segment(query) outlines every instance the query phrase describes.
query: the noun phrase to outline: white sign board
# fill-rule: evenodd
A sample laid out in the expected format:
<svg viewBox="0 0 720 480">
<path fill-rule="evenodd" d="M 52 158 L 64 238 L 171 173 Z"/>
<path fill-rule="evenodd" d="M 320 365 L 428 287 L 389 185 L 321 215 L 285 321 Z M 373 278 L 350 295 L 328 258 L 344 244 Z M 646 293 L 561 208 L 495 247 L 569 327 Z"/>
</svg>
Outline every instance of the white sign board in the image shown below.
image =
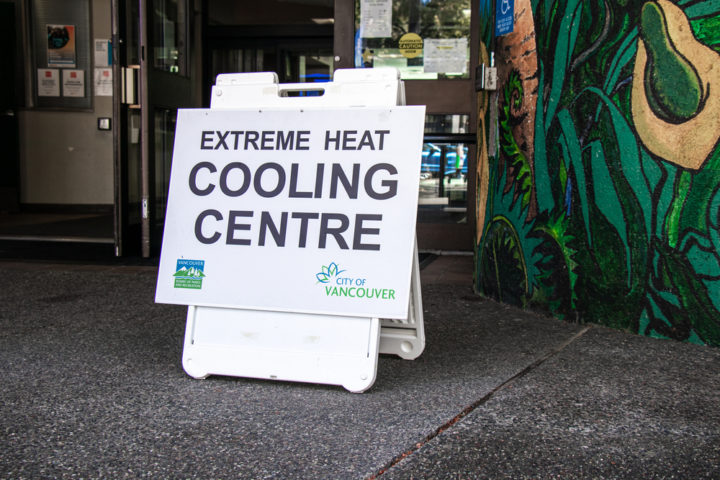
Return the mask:
<svg viewBox="0 0 720 480">
<path fill-rule="evenodd" d="M 156 302 L 205 306 L 368 317 L 407 318 L 425 110 L 424 106 L 384 108 L 334 108 L 214 110 L 203 109 L 179 110 L 166 219 L 156 295 Z"/>
</svg>

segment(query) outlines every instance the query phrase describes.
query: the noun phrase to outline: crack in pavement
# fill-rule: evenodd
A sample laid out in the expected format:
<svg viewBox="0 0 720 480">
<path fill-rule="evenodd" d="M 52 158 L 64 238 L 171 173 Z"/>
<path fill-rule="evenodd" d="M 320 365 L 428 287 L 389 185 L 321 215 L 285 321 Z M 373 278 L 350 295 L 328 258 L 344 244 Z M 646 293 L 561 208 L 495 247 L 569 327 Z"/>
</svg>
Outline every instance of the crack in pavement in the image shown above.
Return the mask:
<svg viewBox="0 0 720 480">
<path fill-rule="evenodd" d="M 367 478 L 367 480 L 375 480 L 386 473 L 392 468 L 408 457 L 414 454 L 432 440 L 444 432 L 451 428 L 466 416 L 489 401 L 495 394 L 501 391 L 516 380 L 526 375 L 537 368 L 551 358 L 558 354 L 581 337 L 590 330 L 593 326 L 587 326 L 581 330 L 560 345 L 549 352 L 494 388 L 488 393 L 462 410 L 460 413 L 439 427 L 434 431 L 415 444 L 412 448 L 396 456 L 383 466 L 374 474 Z"/>
</svg>

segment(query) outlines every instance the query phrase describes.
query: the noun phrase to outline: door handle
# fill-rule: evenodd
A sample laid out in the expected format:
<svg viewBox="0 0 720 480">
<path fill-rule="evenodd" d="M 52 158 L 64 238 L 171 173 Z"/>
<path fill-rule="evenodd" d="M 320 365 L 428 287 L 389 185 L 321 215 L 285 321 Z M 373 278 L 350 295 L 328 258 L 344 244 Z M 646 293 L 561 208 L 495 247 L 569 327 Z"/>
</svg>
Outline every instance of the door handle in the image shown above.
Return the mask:
<svg viewBox="0 0 720 480">
<path fill-rule="evenodd" d="M 129 105 L 130 108 L 140 108 L 138 89 L 139 72 L 140 66 L 138 65 L 130 65 L 126 67 L 122 67 L 121 78 L 121 97 L 122 103 Z"/>
</svg>

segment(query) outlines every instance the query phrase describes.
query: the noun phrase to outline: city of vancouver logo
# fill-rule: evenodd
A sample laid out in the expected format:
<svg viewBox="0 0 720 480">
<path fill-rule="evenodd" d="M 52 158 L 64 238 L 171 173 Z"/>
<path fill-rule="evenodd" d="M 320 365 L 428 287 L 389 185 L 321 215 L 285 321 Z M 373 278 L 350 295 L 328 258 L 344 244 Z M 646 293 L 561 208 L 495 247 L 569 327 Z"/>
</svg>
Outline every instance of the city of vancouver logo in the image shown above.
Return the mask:
<svg viewBox="0 0 720 480">
<path fill-rule="evenodd" d="M 322 266 L 321 272 L 317 273 L 316 277 L 319 283 L 330 283 L 332 279 L 345 271 L 346 270 L 340 270 L 338 266 L 335 262 L 331 262 L 328 266 Z"/>
<path fill-rule="evenodd" d="M 176 271 L 173 275 L 174 279 L 174 288 L 201 289 L 203 278 L 207 276 L 204 273 L 204 267 L 205 261 L 203 260 L 178 259 L 177 264 Z"/>
<path fill-rule="evenodd" d="M 341 269 L 337 263 L 331 262 L 327 266 L 323 265 L 320 271 L 315 276 L 318 284 L 322 284 L 327 297 L 342 297 L 360 299 L 396 300 L 396 293 L 394 289 L 386 288 L 378 288 L 370 287 L 366 278 L 359 278 L 348 275 L 347 270 Z"/>
</svg>

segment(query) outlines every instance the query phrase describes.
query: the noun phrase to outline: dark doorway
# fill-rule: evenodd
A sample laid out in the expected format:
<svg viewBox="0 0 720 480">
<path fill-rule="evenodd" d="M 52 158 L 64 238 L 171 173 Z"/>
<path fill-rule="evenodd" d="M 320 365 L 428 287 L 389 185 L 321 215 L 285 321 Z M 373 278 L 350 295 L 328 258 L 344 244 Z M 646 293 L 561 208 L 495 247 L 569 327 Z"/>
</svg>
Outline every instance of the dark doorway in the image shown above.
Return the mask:
<svg viewBox="0 0 720 480">
<path fill-rule="evenodd" d="M 259 3 L 235 2 L 224 0 L 207 0 L 205 11 L 204 40 L 205 78 L 204 84 L 205 104 L 209 104 L 209 93 L 217 75 L 223 73 L 270 71 L 276 72 L 281 83 L 323 82 L 331 80 L 334 64 L 333 32 L 334 28 L 334 0 L 272 0 Z"/>
<path fill-rule="evenodd" d="M 113 233 L 112 206 L 89 204 L 38 203 L 27 201 L 28 181 L 41 169 L 28 167 L 26 151 L 20 151 L 20 118 L 22 113 L 28 118 L 27 112 L 38 106 L 25 98 L 32 98 L 32 83 L 25 77 L 26 55 L 33 47 L 21 35 L 23 21 L 32 32 L 34 16 L 25 17 L 20 6 L 25 3 L 0 0 L 0 60 L 4 74 L 0 76 L 0 176 L 0 238 L 3 242 L 2 255 L 10 245 L 21 245 L 23 241 L 23 257 L 34 256 L 29 253 L 48 251 L 49 242 L 102 245 L 102 251 L 112 255 Z M 41 138 L 46 132 L 47 123 L 32 123 L 33 131 Z M 31 11 L 36 15 L 43 16 L 51 6 L 46 10 L 36 9 Z M 46 111 L 59 112 L 59 108 L 53 106 Z M 28 132 L 27 123 L 22 128 Z"/>
<path fill-rule="evenodd" d="M 0 213 L 18 212 L 19 204 L 19 182 L 18 131 L 17 108 L 19 104 L 18 95 L 17 81 L 12 73 L 18 72 L 16 49 L 17 51 L 15 7 L 14 3 L 0 2 L 0 46 L 0 65 L 3 65 L 4 74 L 0 76 L 0 150 L 2 154 L 0 158 Z"/>
</svg>

